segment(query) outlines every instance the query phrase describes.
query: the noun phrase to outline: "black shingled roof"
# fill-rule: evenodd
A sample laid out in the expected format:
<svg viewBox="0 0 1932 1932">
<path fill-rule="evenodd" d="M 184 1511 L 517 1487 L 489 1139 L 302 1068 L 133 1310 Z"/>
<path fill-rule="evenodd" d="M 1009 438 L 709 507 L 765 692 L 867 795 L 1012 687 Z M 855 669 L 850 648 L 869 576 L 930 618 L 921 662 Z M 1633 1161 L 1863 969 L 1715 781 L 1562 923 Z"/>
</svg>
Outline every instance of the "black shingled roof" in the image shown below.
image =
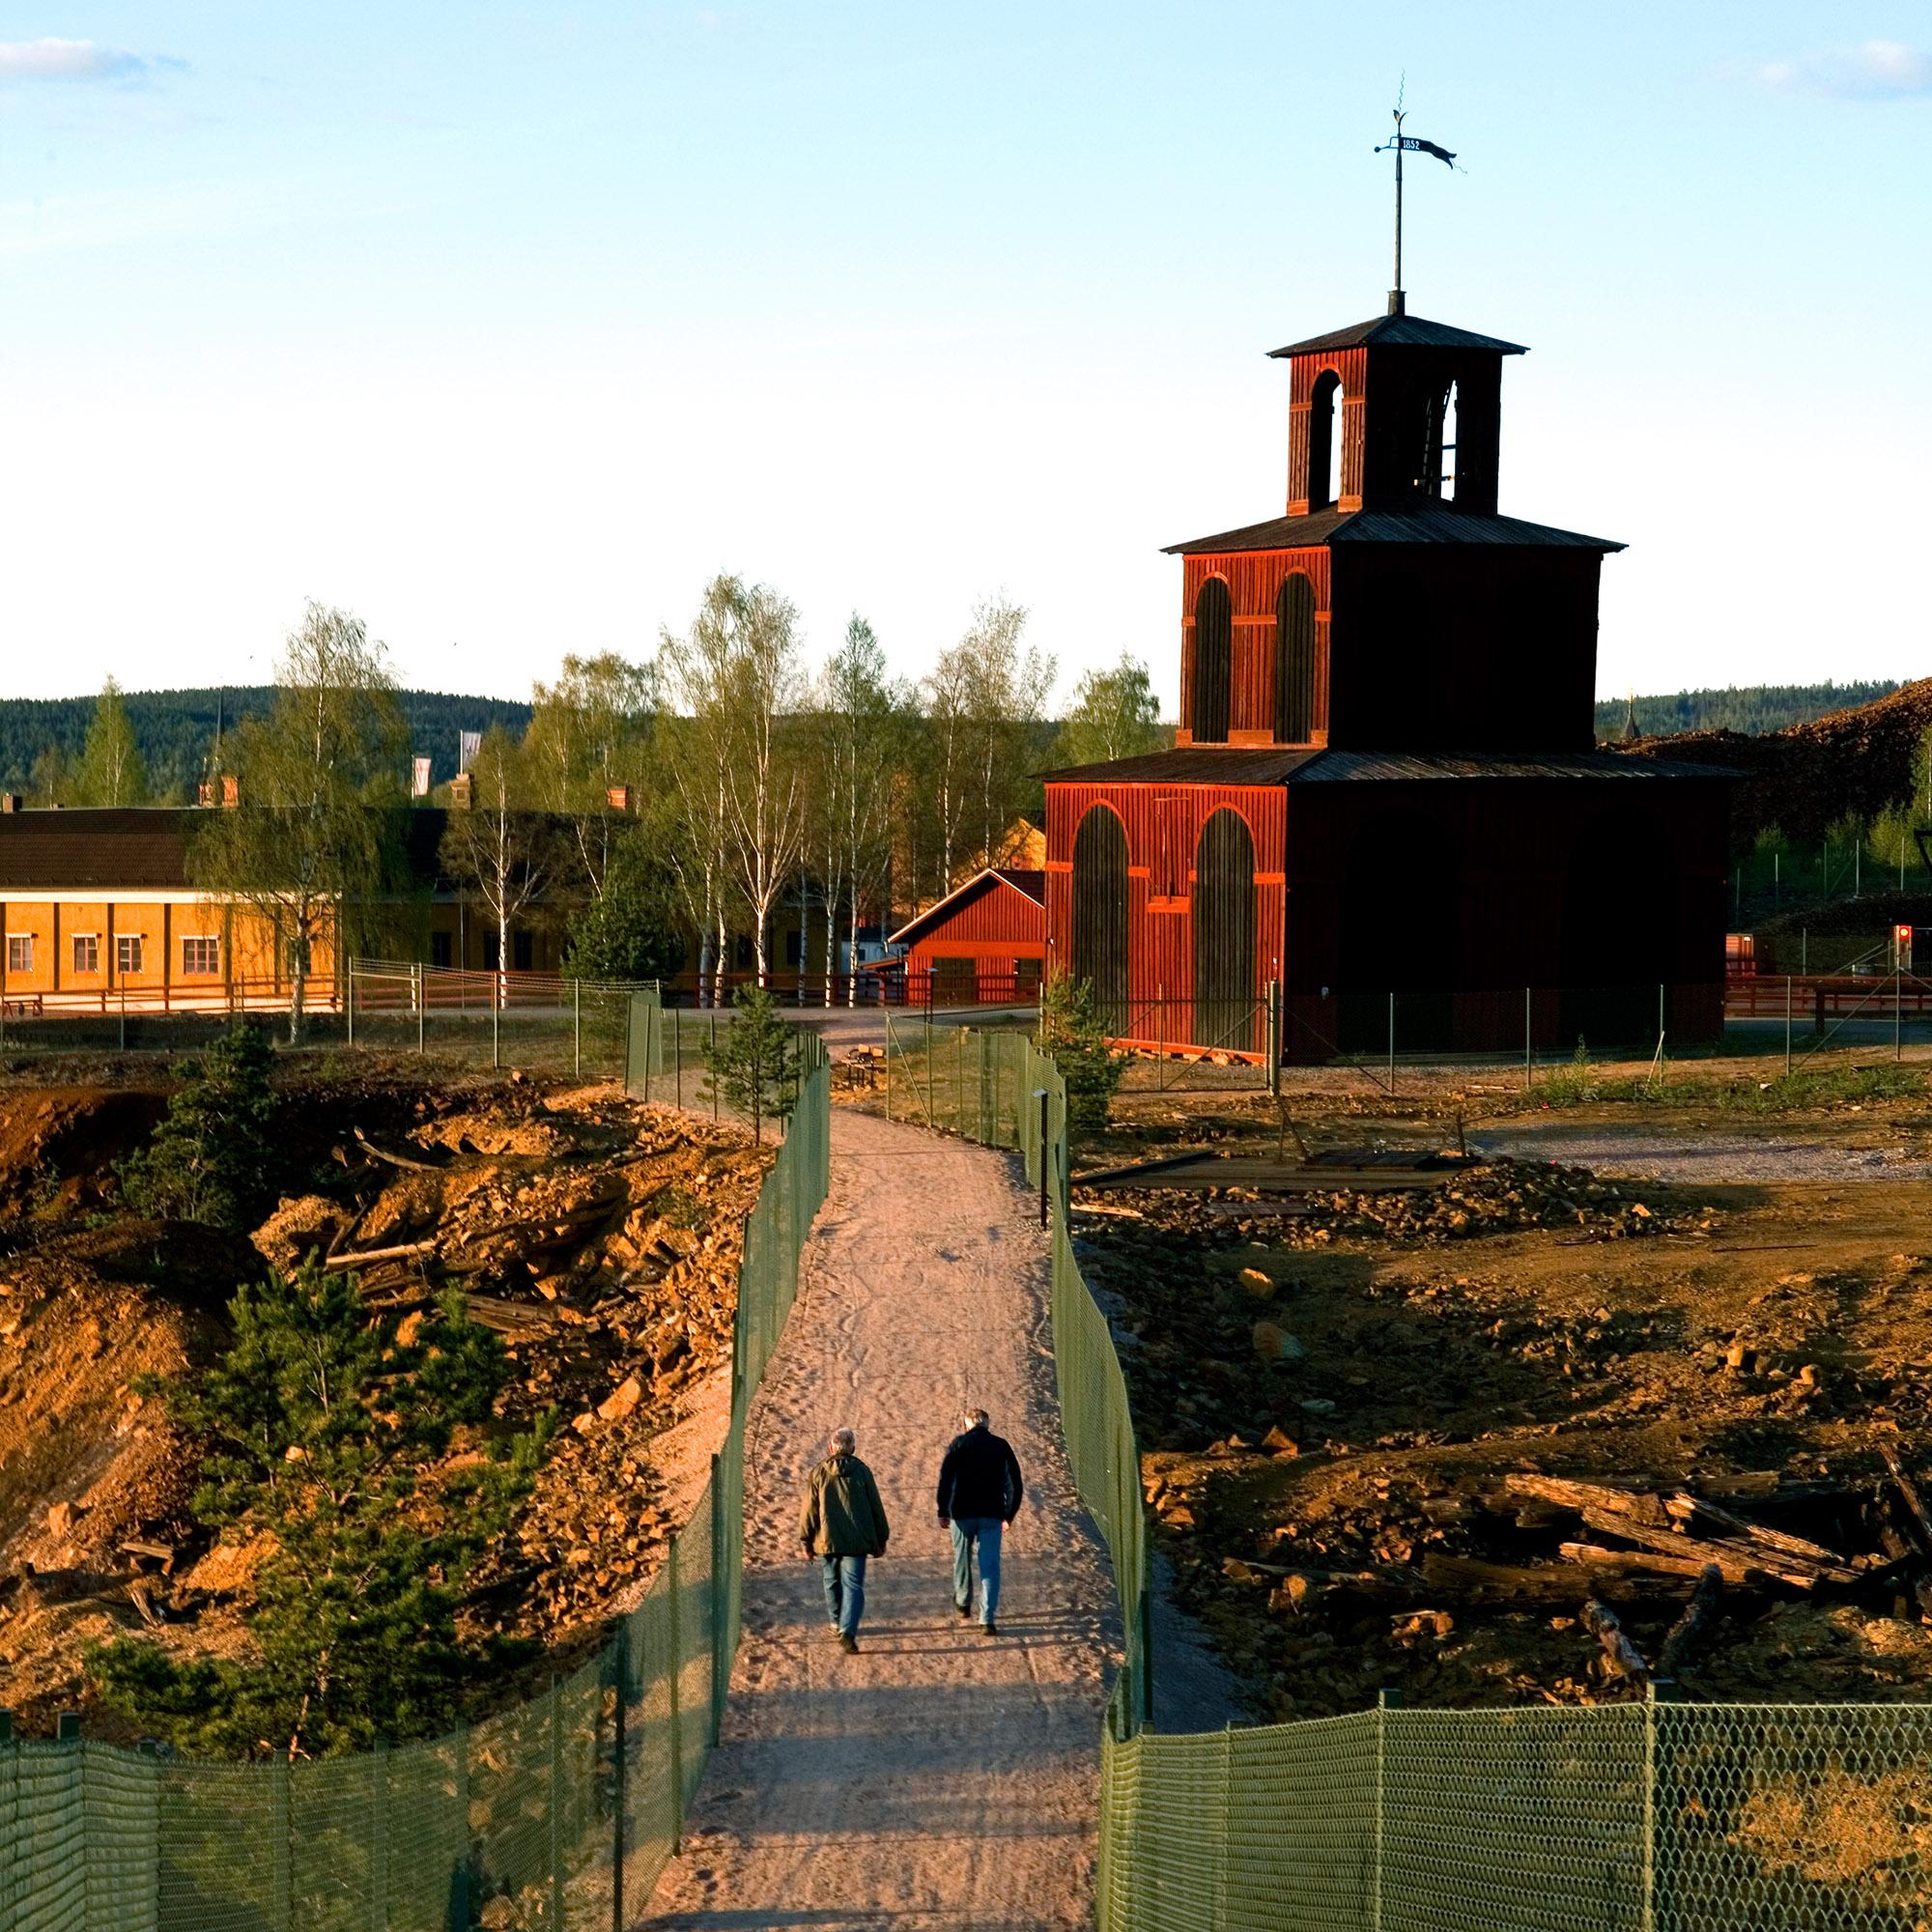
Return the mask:
<svg viewBox="0 0 1932 1932">
<path fill-rule="evenodd" d="M 1373 345 L 1492 351 L 1504 355 L 1527 354 L 1526 347 L 1407 314 L 1384 315 L 1269 352 L 1271 357 L 1285 357 Z"/>
<path fill-rule="evenodd" d="M 1250 784 L 1459 780 L 1618 780 L 1735 779 L 1743 775 L 1726 767 L 1629 755 L 1608 749 L 1572 753 L 1427 753 L 1195 746 L 1042 774 L 1044 781 L 1109 783 L 1156 782 Z"/>
<path fill-rule="evenodd" d="M 1434 506 L 1408 510 L 1319 511 L 1303 517 L 1282 517 L 1163 548 L 1167 554 L 1198 554 L 1320 547 L 1359 542 L 1577 548 L 1608 553 L 1627 548 L 1624 544 L 1509 517 L 1484 515 Z"/>
</svg>

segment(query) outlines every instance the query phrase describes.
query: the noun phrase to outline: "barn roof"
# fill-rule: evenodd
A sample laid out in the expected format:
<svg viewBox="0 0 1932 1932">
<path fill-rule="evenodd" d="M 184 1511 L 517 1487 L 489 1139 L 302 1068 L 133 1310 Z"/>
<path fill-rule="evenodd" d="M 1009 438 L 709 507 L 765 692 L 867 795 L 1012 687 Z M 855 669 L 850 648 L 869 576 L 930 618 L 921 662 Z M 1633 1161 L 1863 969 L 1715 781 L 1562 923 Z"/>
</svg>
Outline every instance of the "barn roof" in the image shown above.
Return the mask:
<svg viewBox="0 0 1932 1932">
<path fill-rule="evenodd" d="M 1403 510 L 1323 510 L 1300 517 L 1284 516 L 1164 548 L 1167 554 L 1199 554 L 1321 547 L 1362 542 L 1586 549 L 1606 553 L 1624 550 L 1624 544 L 1509 517 L 1482 515 L 1443 506 Z"/>
<path fill-rule="evenodd" d="M 135 891 L 192 890 L 186 867 L 187 849 L 195 829 L 211 817 L 211 810 L 202 807 L 34 809 L 0 813 L 0 890 L 62 892 L 117 889 Z M 446 815 L 441 809 L 417 808 L 409 812 L 404 841 L 412 877 L 425 882 L 436 878 L 438 853 Z"/>
<path fill-rule="evenodd" d="M 1256 785 L 1378 781 L 1556 779 L 1735 779 L 1742 775 L 1726 767 L 1635 756 L 1603 750 L 1566 753 L 1423 753 L 1267 748 L 1186 747 L 1143 756 L 1044 773 L 1044 781 L 1108 783 L 1159 782 Z"/>
<path fill-rule="evenodd" d="M 889 937 L 889 944 L 910 941 L 938 920 L 940 916 L 980 893 L 989 882 L 1009 887 L 1041 908 L 1045 904 L 1044 870 L 989 867 L 919 914 Z"/>
<path fill-rule="evenodd" d="M 1284 357 L 1366 346 L 1402 346 L 1490 351 L 1505 355 L 1527 354 L 1526 347 L 1405 313 L 1380 316 L 1269 352 L 1271 357 Z"/>
</svg>

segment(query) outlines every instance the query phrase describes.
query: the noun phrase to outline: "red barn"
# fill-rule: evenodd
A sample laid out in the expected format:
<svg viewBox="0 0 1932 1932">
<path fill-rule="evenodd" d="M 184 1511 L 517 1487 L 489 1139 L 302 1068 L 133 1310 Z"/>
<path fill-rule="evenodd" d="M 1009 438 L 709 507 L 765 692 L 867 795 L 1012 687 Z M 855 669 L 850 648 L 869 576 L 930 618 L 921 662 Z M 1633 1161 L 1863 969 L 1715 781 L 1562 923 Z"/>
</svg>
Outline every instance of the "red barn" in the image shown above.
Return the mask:
<svg viewBox="0 0 1932 1932">
<path fill-rule="evenodd" d="M 1181 719 L 1173 751 L 1047 775 L 1047 958 L 1092 982 L 1119 1038 L 1264 1053 L 1269 984 L 1282 990 L 1281 1054 L 1301 1063 L 1385 1044 L 1393 1011 L 1396 1049 L 1520 1047 L 1527 1024 L 1541 1047 L 1654 1038 L 1661 1020 L 1672 1041 L 1711 1037 L 1721 1028 L 1729 771 L 1600 751 L 1593 737 L 1599 565 L 1619 544 L 1497 513 L 1500 377 L 1519 345 L 1407 315 L 1398 292 L 1387 315 L 1275 351 L 1291 377 L 1286 513 L 1173 547 L 1182 559 Z"/>
<path fill-rule="evenodd" d="M 946 1005 L 1034 1000 L 1038 994 L 1046 950 L 1044 874 L 1038 870 L 990 867 L 925 910 L 892 936 L 893 944 L 907 947 L 904 963 L 909 999 Z"/>
</svg>

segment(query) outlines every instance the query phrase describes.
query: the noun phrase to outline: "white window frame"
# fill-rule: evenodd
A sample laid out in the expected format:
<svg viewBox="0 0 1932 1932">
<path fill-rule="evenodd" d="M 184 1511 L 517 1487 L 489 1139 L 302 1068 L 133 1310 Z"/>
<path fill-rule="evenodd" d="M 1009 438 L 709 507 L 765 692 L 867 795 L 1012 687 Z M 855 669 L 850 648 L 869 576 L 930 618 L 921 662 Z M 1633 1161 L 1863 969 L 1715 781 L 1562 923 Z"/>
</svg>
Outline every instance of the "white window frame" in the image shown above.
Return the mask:
<svg viewBox="0 0 1932 1932">
<path fill-rule="evenodd" d="M 213 934 L 183 934 L 182 938 L 183 955 L 182 971 L 185 977 L 217 977 L 220 972 L 220 937 Z M 205 955 L 209 964 L 190 964 L 189 948 L 207 949 Z"/>
<path fill-rule="evenodd" d="M 138 976 L 143 973 L 145 933 L 118 933 L 114 935 L 115 966 L 117 977 Z"/>
<path fill-rule="evenodd" d="M 72 945 L 73 972 L 78 975 L 91 975 L 99 973 L 99 934 L 96 932 L 74 932 L 70 935 Z M 82 964 L 80 949 L 84 943 L 91 950 L 92 964 Z"/>
<path fill-rule="evenodd" d="M 35 933 L 27 932 L 7 934 L 7 970 L 9 974 L 31 974 L 35 971 L 33 959 Z"/>
</svg>

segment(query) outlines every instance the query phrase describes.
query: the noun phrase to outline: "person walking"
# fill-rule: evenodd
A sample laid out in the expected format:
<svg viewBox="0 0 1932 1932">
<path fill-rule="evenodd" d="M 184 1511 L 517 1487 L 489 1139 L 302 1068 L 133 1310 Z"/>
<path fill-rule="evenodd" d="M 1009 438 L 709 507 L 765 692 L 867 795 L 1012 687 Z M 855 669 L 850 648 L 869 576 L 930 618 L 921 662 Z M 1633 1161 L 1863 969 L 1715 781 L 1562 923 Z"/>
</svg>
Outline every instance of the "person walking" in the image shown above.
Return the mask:
<svg viewBox="0 0 1932 1932">
<path fill-rule="evenodd" d="M 950 1443 L 941 1465 L 936 1492 L 939 1526 L 950 1527 L 953 1553 L 952 1592 L 954 1606 L 961 1619 L 972 1616 L 973 1561 L 977 1552 L 980 1577 L 980 1621 L 985 1635 L 998 1634 L 996 1618 L 1001 1587 L 1001 1542 L 1004 1528 L 1013 1520 L 1023 1500 L 1024 1487 L 1019 1463 L 1009 1442 L 990 1432 L 986 1410 L 975 1407 L 964 1412 L 964 1431 Z"/>
<path fill-rule="evenodd" d="M 818 1559 L 830 1631 L 846 1653 L 857 1653 L 857 1633 L 865 1603 L 864 1580 L 867 1557 L 883 1557 L 891 1530 L 872 1472 L 855 1454 L 855 1435 L 849 1428 L 839 1428 L 829 1437 L 827 1458 L 812 1471 L 802 1508 L 799 1532 L 808 1559 Z"/>
</svg>

